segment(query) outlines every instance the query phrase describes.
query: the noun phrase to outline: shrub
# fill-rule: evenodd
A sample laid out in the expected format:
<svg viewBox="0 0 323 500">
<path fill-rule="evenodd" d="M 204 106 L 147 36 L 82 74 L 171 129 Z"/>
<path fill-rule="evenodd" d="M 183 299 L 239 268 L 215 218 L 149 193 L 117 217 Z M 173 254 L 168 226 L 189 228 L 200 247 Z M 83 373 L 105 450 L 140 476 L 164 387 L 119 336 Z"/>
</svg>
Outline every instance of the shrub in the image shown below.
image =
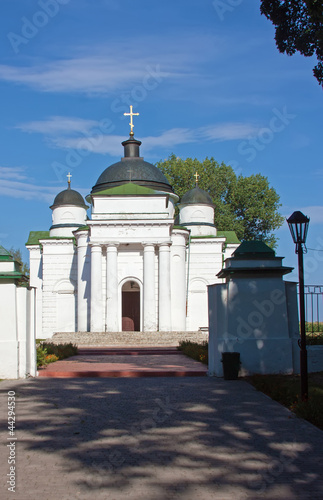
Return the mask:
<svg viewBox="0 0 323 500">
<path fill-rule="evenodd" d="M 307 334 L 306 339 L 307 346 L 308 345 L 323 345 L 323 333 L 315 333 L 313 334 Z"/>
<path fill-rule="evenodd" d="M 78 353 L 78 349 L 77 346 L 71 343 L 65 344 L 57 344 L 44 342 L 42 345 L 47 350 L 47 354 L 52 354 L 58 357 L 58 359 L 64 359 L 68 357 L 76 355 Z"/>
<path fill-rule="evenodd" d="M 38 345 L 37 348 L 36 352 L 37 356 L 37 368 L 41 367 L 42 366 L 46 366 L 47 363 L 46 362 L 47 351 L 42 345 Z"/>
<path fill-rule="evenodd" d="M 189 341 L 181 341 L 178 347 L 178 350 L 180 350 L 186 355 L 190 357 L 207 365 L 208 365 L 208 343 L 209 342 L 205 341 L 200 344 L 195 342 Z"/>
<path fill-rule="evenodd" d="M 42 342 L 37 345 L 37 367 L 45 366 L 50 363 L 76 355 L 78 352 L 77 346 L 71 343 L 67 344 L 56 344 L 49 342 Z"/>
<path fill-rule="evenodd" d="M 50 363 L 57 361 L 59 359 L 56 355 L 52 354 L 50 354 L 45 357 L 45 360 L 47 364 Z"/>
</svg>

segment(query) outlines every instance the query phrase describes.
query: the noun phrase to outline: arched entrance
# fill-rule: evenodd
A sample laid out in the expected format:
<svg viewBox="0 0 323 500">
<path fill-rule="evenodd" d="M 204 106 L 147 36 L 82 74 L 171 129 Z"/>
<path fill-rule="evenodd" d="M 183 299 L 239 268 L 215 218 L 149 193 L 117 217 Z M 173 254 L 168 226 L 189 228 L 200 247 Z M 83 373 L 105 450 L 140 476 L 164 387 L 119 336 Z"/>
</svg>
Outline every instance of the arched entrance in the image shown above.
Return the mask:
<svg viewBox="0 0 323 500">
<path fill-rule="evenodd" d="M 140 331 L 140 288 L 137 282 L 129 280 L 122 287 L 122 331 Z"/>
</svg>

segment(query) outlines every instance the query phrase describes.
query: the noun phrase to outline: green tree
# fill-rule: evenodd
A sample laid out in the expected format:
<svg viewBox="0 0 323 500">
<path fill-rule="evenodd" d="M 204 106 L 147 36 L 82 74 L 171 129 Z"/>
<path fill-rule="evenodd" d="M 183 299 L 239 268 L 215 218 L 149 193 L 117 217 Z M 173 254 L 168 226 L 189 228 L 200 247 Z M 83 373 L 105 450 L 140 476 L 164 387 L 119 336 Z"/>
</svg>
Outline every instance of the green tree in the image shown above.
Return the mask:
<svg viewBox="0 0 323 500">
<path fill-rule="evenodd" d="M 29 275 L 30 271 L 28 263 L 23 262 L 22 255 L 20 249 L 15 249 L 13 246 L 9 251 L 9 252 L 13 257 L 15 261 L 17 261 L 20 267 L 21 272 L 27 277 L 29 278 Z"/>
<path fill-rule="evenodd" d="M 318 63 L 313 69 L 313 73 L 319 84 L 323 86 L 323 7 L 322 0 L 261 0 L 261 4 L 260 11 L 275 25 L 275 39 L 278 50 L 282 53 L 291 55 L 298 51 L 306 57 L 316 55 Z"/>
<path fill-rule="evenodd" d="M 278 211 L 281 205 L 279 196 L 274 188 L 270 186 L 267 178 L 259 174 L 247 177 L 237 176 L 231 166 L 216 162 L 213 158 L 207 158 L 202 162 L 196 159 L 188 158 L 184 161 L 173 154 L 166 160 L 158 162 L 157 166 L 166 176 L 177 195 L 181 198 L 186 192 L 194 187 L 195 183 L 194 174 L 199 173 L 199 187 L 209 193 L 215 206 L 215 225 L 220 230 L 234 230 L 241 241 L 260 239 L 274 248 L 277 244 L 277 239 L 273 233 L 282 225 L 284 219 Z"/>
</svg>

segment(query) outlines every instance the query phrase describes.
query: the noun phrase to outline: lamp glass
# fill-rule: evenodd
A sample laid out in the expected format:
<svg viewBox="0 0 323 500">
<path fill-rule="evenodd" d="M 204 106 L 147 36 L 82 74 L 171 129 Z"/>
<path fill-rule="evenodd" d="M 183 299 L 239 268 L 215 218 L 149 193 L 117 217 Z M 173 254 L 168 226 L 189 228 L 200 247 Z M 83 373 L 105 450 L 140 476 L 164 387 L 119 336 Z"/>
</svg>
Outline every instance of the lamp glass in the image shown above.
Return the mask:
<svg viewBox="0 0 323 500">
<path fill-rule="evenodd" d="M 310 219 L 301 212 L 297 211 L 292 214 L 287 220 L 291 234 L 293 240 L 295 244 L 305 244 L 307 236 L 309 224 Z"/>
</svg>

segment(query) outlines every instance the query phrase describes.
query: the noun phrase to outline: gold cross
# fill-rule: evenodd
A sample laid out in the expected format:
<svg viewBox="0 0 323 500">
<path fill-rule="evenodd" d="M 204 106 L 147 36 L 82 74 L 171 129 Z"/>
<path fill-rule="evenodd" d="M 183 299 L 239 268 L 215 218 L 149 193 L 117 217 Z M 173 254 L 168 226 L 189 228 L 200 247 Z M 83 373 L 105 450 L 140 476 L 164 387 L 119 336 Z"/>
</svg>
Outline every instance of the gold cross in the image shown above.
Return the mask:
<svg viewBox="0 0 323 500">
<path fill-rule="evenodd" d="M 200 176 L 198 176 L 200 175 L 196 172 L 194 176 L 196 181 L 196 184 L 198 184 L 198 180 Z"/>
<path fill-rule="evenodd" d="M 131 136 L 133 136 L 134 135 L 133 130 L 134 126 L 133 121 L 133 116 L 139 116 L 139 113 L 133 113 L 133 107 L 134 106 L 130 105 L 130 113 L 124 113 L 124 116 L 130 116 L 130 122 L 129 124 L 131 128 L 130 135 Z"/>
<path fill-rule="evenodd" d="M 71 181 L 72 174 L 71 176 L 70 171 L 67 175 L 68 181 L 68 187 L 70 187 Z"/>
</svg>

